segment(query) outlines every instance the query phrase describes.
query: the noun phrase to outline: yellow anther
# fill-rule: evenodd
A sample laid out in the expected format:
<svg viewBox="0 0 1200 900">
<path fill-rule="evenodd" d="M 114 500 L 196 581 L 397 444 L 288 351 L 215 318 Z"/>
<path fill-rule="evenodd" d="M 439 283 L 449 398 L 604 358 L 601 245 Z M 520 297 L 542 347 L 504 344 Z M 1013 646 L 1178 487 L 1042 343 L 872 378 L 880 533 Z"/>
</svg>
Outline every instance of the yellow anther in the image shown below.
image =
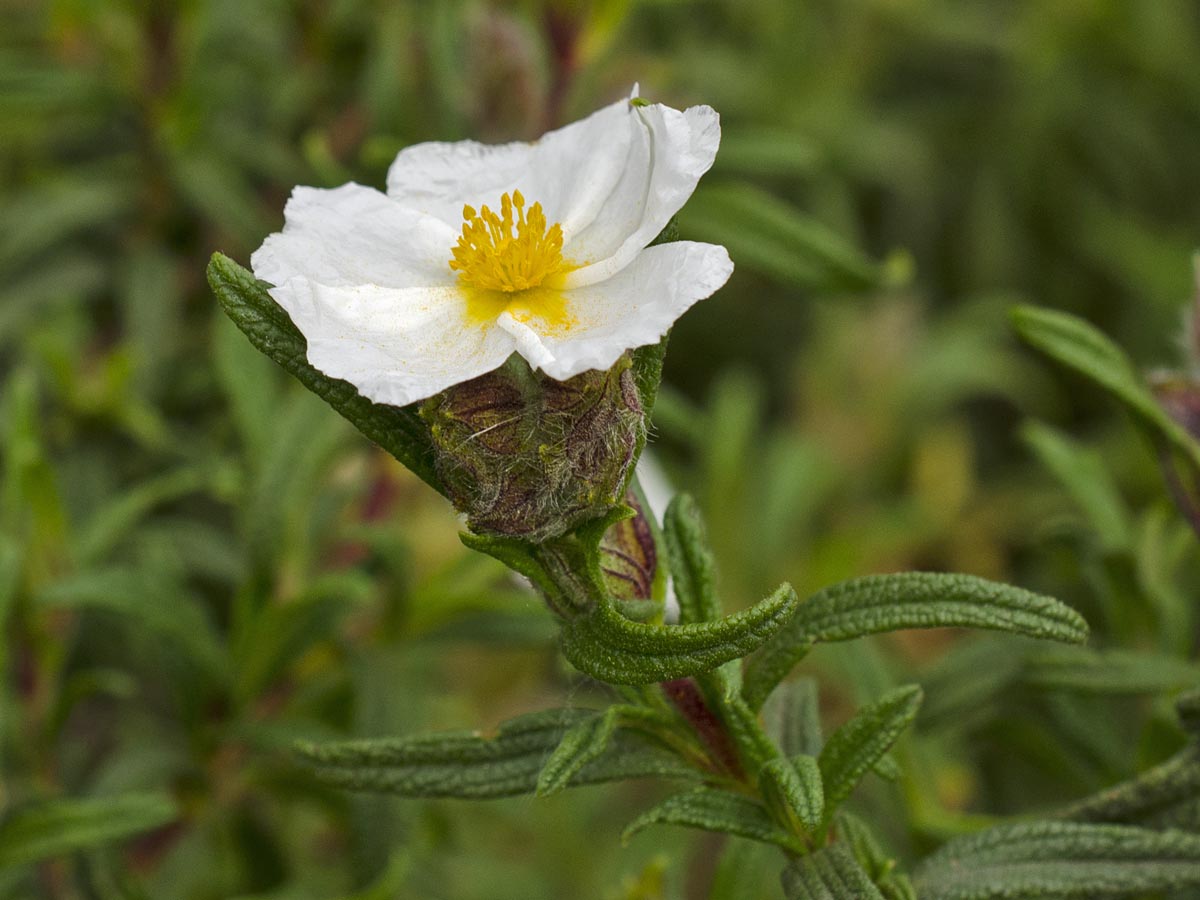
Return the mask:
<svg viewBox="0 0 1200 900">
<path fill-rule="evenodd" d="M 507 292 L 523 291 L 541 285 L 549 278 L 572 268 L 562 257 L 563 236 L 561 226 L 556 223 L 548 227 L 545 215 L 540 203 L 535 203 L 526 211 L 524 196 L 518 191 L 503 194 L 500 200 L 500 216 L 483 204 L 478 214 L 469 204 L 463 208 L 464 225 L 448 265 L 468 284 L 479 289 Z"/>
</svg>

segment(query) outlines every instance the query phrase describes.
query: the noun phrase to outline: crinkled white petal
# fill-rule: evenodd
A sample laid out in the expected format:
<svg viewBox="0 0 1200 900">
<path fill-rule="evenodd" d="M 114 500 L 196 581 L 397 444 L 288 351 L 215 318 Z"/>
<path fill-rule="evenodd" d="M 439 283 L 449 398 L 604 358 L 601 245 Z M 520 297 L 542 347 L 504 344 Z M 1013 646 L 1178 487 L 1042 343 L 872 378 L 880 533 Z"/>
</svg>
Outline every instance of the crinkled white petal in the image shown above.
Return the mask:
<svg viewBox="0 0 1200 900">
<path fill-rule="evenodd" d="M 388 195 L 399 203 L 435 217 L 459 230 L 465 204 L 477 209 L 484 203 L 496 208 L 503 193 L 521 190 L 528 204 L 541 203 L 549 222 L 562 224 L 565 234 L 583 229 L 596 218 L 620 178 L 625 167 L 634 132 L 632 106 L 623 99 L 565 127 L 549 132 L 537 141 L 489 145 L 473 141 L 421 143 L 402 150 L 388 169 Z"/>
<path fill-rule="evenodd" d="M 498 368 L 517 347 L 513 337 L 493 322 L 481 322 L 470 314 L 465 296 L 454 286 L 427 288 L 392 288 L 375 285 L 328 285 L 296 277 L 269 292 L 284 307 L 307 341 L 307 359 L 322 373 L 351 382 L 363 395 L 376 402 L 401 406 L 432 396 L 440 391 Z"/>
<path fill-rule="evenodd" d="M 444 223 L 403 206 L 374 189 L 351 183 L 332 189 L 296 187 L 285 208 L 285 223 L 282 232 L 270 235 L 250 259 L 256 277 L 279 286 L 297 277 L 328 285 L 346 286 L 371 284 L 394 288 L 427 286 L 452 283 L 453 275 L 447 264 L 458 233 Z"/>
<path fill-rule="evenodd" d="M 659 104 L 630 108 L 638 125 L 622 176 L 595 219 L 582 231 L 565 233 L 564 255 L 573 261 L 589 263 L 567 275 L 566 287 L 576 287 L 604 281 L 629 264 L 661 231 L 692 194 L 701 176 L 712 166 L 720 141 L 719 115 L 709 106 L 696 106 L 682 112 Z"/>
<path fill-rule="evenodd" d="M 626 350 L 657 342 L 692 304 L 713 294 L 726 282 L 734 267 L 724 247 L 696 242 L 674 242 L 644 249 L 632 262 L 608 280 L 565 292 L 569 325 L 542 322 L 535 314 L 515 324 L 524 329 L 520 337 L 502 315 L 500 325 L 515 336 L 519 352 L 534 366 L 559 381 L 592 369 L 608 369 Z"/>
</svg>

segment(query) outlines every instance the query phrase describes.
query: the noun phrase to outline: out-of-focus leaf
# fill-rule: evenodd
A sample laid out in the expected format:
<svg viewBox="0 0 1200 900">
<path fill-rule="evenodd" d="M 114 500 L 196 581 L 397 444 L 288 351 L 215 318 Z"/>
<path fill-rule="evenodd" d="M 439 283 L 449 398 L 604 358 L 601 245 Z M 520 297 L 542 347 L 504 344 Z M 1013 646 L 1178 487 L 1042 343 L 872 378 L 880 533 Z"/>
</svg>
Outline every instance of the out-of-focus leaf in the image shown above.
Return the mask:
<svg viewBox="0 0 1200 900">
<path fill-rule="evenodd" d="M 1087 625 L 1076 612 L 1055 599 L 969 575 L 931 573 L 906 573 L 858 578 L 824 589 L 799 606 L 796 615 L 748 662 L 744 690 L 747 701 L 756 708 L 815 643 L 848 640 L 874 633 L 903 629 L 957 626 L 1004 631 L 1037 638 L 1077 643 L 1087 639 Z"/>
<path fill-rule="evenodd" d="M 327 574 L 313 583 L 302 594 L 288 602 L 264 607 L 241 636 L 235 649 L 236 683 L 237 694 L 245 701 L 256 696 L 317 642 L 331 639 L 341 618 L 366 603 L 373 592 L 371 580 L 361 573 L 352 571 Z"/>
<path fill-rule="evenodd" d="M 877 286 L 884 280 L 881 267 L 844 238 L 817 220 L 762 189 L 743 183 L 725 183 L 700 187 L 679 216 L 681 232 L 687 236 L 725 245 L 736 264 L 744 265 L 784 284 L 807 290 L 866 290 Z"/>
<path fill-rule="evenodd" d="M 36 605 L 46 609 L 95 609 L 114 614 L 129 622 L 169 641 L 192 663 L 220 684 L 229 677 L 227 657 L 216 630 L 199 605 L 177 581 L 165 575 L 147 570 L 116 567 L 86 571 L 50 584 L 35 596 Z"/>
<path fill-rule="evenodd" d="M 923 863 L 915 881 L 921 900 L 988 900 L 992 898 L 1045 897 L 1057 900 L 1101 900 L 1151 892 L 1179 890 L 1200 885 L 1200 836 L 1176 831 L 1158 831 L 1126 826 L 1049 822 L 1037 822 L 1000 826 L 950 842 Z"/>
<path fill-rule="evenodd" d="M 1089 323 L 1063 312 L 1020 305 L 1011 314 L 1017 331 L 1025 341 L 1100 386 L 1123 405 L 1148 432 L 1178 452 L 1195 471 L 1200 471 L 1200 445 L 1160 407 L 1126 354 L 1105 335 Z"/>
<path fill-rule="evenodd" d="M 1168 656 L 1132 651 L 1098 652 L 1081 648 L 1042 649 L 1030 655 L 1023 677 L 1025 682 L 1039 688 L 1114 695 L 1151 693 L 1175 690 L 1200 681 L 1200 667 Z"/>
<path fill-rule="evenodd" d="M 743 176 L 798 176 L 811 174 L 822 161 L 823 154 L 820 147 L 804 135 L 792 131 L 742 128 L 722 136 L 720 151 L 714 164 L 714 173 Z"/>
<path fill-rule="evenodd" d="M 667 824 L 736 835 L 793 849 L 798 847 L 798 838 L 780 828 L 761 805 L 747 796 L 717 789 L 702 787 L 689 792 L 672 796 L 635 819 L 623 832 L 622 840 L 627 842 L 634 834 L 653 824 Z"/>
<path fill-rule="evenodd" d="M 162 793 L 143 793 L 81 799 L 51 800 L 19 810 L 0 823 L 0 868 L 24 865 L 48 858 L 97 847 L 157 828 L 174 821 L 178 815 L 176 804 L 169 795 Z"/>
<path fill-rule="evenodd" d="M 1108 470 L 1094 450 L 1085 449 L 1057 430 L 1038 422 L 1030 421 L 1023 426 L 1021 434 L 1025 442 L 1036 454 L 1042 463 L 1064 487 L 1081 509 L 1088 523 L 1096 532 L 1104 549 L 1112 551 L 1130 547 L 1131 529 L 1124 505 Z"/>
</svg>

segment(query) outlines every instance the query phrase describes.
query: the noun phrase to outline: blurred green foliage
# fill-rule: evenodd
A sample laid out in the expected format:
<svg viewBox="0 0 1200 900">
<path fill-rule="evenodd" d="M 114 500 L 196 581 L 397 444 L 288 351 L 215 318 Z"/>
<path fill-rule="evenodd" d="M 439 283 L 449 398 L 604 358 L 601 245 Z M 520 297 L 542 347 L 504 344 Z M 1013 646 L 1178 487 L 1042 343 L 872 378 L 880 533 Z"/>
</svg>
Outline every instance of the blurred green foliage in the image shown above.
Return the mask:
<svg viewBox="0 0 1200 900">
<path fill-rule="evenodd" d="M 1068 802 L 1165 760 L 1183 744 L 1168 698 L 1195 681 L 1197 540 L 1168 502 L 1153 454 L 1097 392 L 1018 347 L 1005 314 L 1018 299 L 1071 311 L 1096 323 L 1144 365 L 1170 361 L 1200 214 L 1200 18 L 1188 0 L 993 3 L 988 0 L 522 0 L 275 0 L 254 4 L 224 0 L 0 0 L 0 664 L 0 898 L 196 898 L 729 898 L 777 896 L 776 868 L 755 845 L 658 830 L 618 844 L 630 807 L 656 797 L 654 788 L 602 788 L 478 805 L 355 797 L 318 786 L 288 751 L 293 741 L 494 724 L 549 704 L 587 704 L 589 691 L 558 661 L 549 615 L 494 562 L 462 551 L 446 504 L 258 354 L 217 311 L 202 274 L 213 249 L 242 260 L 275 228 L 292 184 L 381 183 L 395 150 L 420 140 L 531 138 L 629 91 L 675 105 L 708 102 L 723 113 L 724 149 L 680 221 L 683 236 L 726 242 L 739 268 L 731 283 L 677 326 L 655 419 L 657 459 L 705 508 L 726 596 L 748 602 L 787 578 L 805 595 L 847 576 L 909 568 L 956 569 L 1057 594 L 1086 614 L 1104 656 L 935 632 L 818 648 L 805 663 L 831 721 L 903 682 L 921 681 L 927 698 L 915 734 L 894 752 L 905 779 L 871 781 L 856 798 L 893 853 L 910 862 L 995 813 L 1022 813 Z"/>
</svg>

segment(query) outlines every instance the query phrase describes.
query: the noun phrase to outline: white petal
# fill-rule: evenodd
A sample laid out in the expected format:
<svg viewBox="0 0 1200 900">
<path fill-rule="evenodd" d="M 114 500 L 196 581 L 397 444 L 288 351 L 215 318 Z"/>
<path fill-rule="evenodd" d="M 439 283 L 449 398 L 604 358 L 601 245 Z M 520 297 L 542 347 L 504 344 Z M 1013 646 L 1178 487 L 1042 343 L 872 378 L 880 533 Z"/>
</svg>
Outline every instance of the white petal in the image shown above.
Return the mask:
<svg viewBox="0 0 1200 900">
<path fill-rule="evenodd" d="M 591 262 L 566 276 L 568 288 L 601 282 L 627 266 L 656 236 L 692 194 L 700 177 L 712 166 L 720 141 L 719 115 L 709 106 L 692 107 L 683 112 L 658 104 L 631 108 L 638 124 L 622 176 L 600 212 L 587 228 L 567 235 L 563 254 L 569 259 Z"/>
<path fill-rule="evenodd" d="M 424 399 L 446 388 L 498 368 L 516 348 L 513 338 L 494 322 L 472 315 L 465 297 L 456 287 L 416 288 L 390 288 L 373 285 L 333 286 L 296 278 L 270 290 L 308 340 L 307 360 L 322 373 L 351 382 L 369 400 L 398 406 Z"/>
<path fill-rule="evenodd" d="M 298 277 L 329 285 L 346 286 L 372 284 L 395 288 L 451 284 L 455 276 L 448 264 L 458 233 L 442 222 L 406 208 L 373 189 L 352 183 L 331 190 L 297 186 L 286 205 L 284 231 L 270 235 L 252 256 L 251 265 L 256 277 L 278 286 Z"/>
<path fill-rule="evenodd" d="M 623 99 L 563 128 L 549 132 L 537 141 L 490 145 L 473 141 L 421 143 L 401 150 L 388 171 L 388 195 L 400 203 L 440 219 L 457 229 L 461 224 L 464 204 L 478 209 L 483 203 L 497 208 L 501 194 L 520 189 L 529 204 L 541 202 L 549 222 L 562 224 L 565 233 L 583 229 L 595 218 L 620 177 L 628 156 L 632 135 L 632 106 Z"/>
<path fill-rule="evenodd" d="M 725 283 L 734 267 L 724 247 L 694 242 L 673 242 L 645 249 L 633 262 L 607 281 L 565 292 L 566 316 L 555 317 L 561 324 L 543 321 L 535 314 L 521 317 L 529 333 L 538 339 L 534 346 L 526 334 L 517 348 L 530 363 L 555 379 L 563 380 L 590 369 L 608 369 L 626 350 L 657 342 L 692 304 L 711 295 Z"/>
</svg>

